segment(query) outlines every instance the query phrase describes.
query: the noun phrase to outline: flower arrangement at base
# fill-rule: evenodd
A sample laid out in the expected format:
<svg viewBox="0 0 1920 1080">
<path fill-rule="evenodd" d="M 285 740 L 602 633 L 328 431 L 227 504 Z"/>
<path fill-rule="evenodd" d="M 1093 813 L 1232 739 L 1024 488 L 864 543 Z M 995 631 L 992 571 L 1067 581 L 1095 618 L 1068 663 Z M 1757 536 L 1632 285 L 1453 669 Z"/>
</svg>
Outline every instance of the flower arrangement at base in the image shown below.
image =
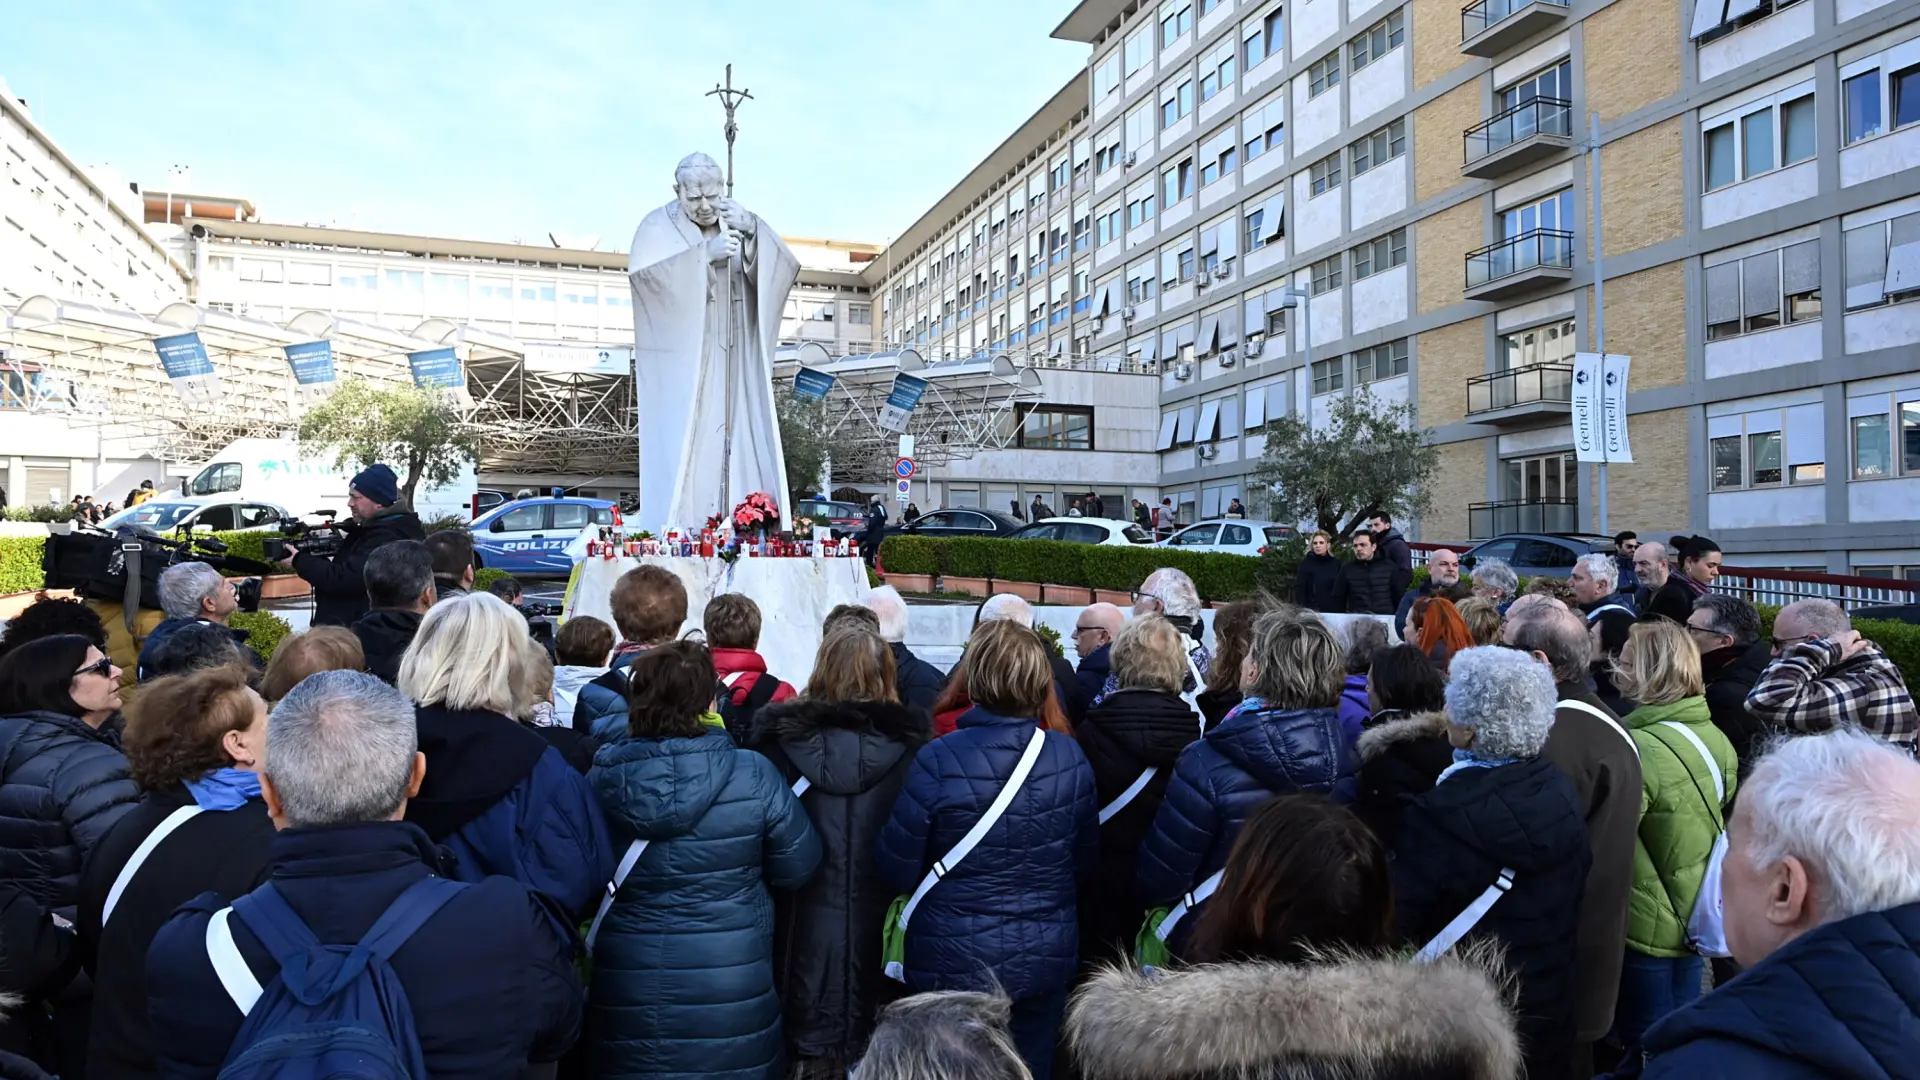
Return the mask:
<svg viewBox="0 0 1920 1080">
<path fill-rule="evenodd" d="M 763 535 L 778 528 L 780 517 L 777 505 L 767 493 L 755 491 L 733 509 L 731 519 L 735 531 L 742 535 Z"/>
</svg>

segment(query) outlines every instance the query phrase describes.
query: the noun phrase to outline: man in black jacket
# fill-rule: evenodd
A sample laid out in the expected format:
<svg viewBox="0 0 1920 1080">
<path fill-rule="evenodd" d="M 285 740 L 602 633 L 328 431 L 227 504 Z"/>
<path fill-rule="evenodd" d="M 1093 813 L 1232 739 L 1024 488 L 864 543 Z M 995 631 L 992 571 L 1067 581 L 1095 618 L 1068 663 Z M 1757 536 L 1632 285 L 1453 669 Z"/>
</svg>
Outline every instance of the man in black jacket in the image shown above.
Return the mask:
<svg viewBox="0 0 1920 1080">
<path fill-rule="evenodd" d="M 1399 530 L 1393 526 L 1390 515 L 1385 512 L 1377 512 L 1369 520 L 1368 525 L 1378 557 L 1393 567 L 1392 592 L 1396 598 L 1409 588 L 1413 576 L 1411 548 Z"/>
<path fill-rule="evenodd" d="M 379 547 L 402 539 L 424 540 L 425 533 L 416 514 L 400 506 L 397 479 L 392 469 L 383 463 L 370 466 L 351 479 L 348 506 L 353 521 L 342 526 L 346 535 L 338 551 L 330 557 L 301 552 L 291 543 L 282 562 L 313 586 L 315 605 L 312 625 L 350 625 L 369 609 L 363 576 L 367 560 Z"/>
<path fill-rule="evenodd" d="M 432 557 L 423 542 L 404 540 L 383 546 L 367 560 L 365 571 L 366 591 L 373 607 L 350 627 L 363 646 L 367 671 L 391 685 L 397 684 L 397 671 L 404 653 L 413 640 L 426 611 L 438 600 Z"/>
<path fill-rule="evenodd" d="M 1767 725 L 1748 711 L 1745 699 L 1773 659 L 1770 642 L 1763 638 L 1760 616 L 1745 599 L 1711 592 L 1695 601 L 1686 625 L 1691 640 L 1700 651 L 1702 671 L 1706 681 L 1705 694 L 1713 723 L 1727 736 L 1739 758 L 1739 778 L 1744 780 L 1769 732 Z"/>
<path fill-rule="evenodd" d="M 1336 587 L 1336 607 L 1347 613 L 1390 615 L 1395 614 L 1394 566 L 1377 556 L 1372 534 L 1361 530 L 1352 539 L 1354 561 L 1342 567 Z"/>
</svg>

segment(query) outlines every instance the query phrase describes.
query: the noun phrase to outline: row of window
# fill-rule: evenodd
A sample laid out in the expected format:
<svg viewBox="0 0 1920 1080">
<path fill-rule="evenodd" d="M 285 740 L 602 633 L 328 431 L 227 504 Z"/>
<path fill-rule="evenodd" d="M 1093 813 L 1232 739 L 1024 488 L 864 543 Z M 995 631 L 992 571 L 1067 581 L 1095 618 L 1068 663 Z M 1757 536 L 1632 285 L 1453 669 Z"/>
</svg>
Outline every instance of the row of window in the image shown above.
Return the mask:
<svg viewBox="0 0 1920 1080">
<path fill-rule="evenodd" d="M 1363 385 L 1385 379 L 1407 374 L 1409 363 L 1408 339 L 1400 339 L 1344 356 L 1315 361 L 1310 370 L 1312 394 L 1316 396 L 1347 389 L 1349 365 L 1353 385 Z"/>
</svg>

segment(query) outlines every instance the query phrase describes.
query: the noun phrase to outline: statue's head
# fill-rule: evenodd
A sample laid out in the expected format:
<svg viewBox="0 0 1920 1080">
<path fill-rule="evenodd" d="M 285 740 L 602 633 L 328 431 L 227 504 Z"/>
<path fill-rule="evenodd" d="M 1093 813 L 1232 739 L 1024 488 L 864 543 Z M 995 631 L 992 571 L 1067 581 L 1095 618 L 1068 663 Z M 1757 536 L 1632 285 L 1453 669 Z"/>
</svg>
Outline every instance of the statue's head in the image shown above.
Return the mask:
<svg viewBox="0 0 1920 1080">
<path fill-rule="evenodd" d="M 675 169 L 675 191 L 683 211 L 690 220 L 703 227 L 714 225 L 719 219 L 718 202 L 725 197 L 724 176 L 718 164 L 706 154 L 696 152 L 683 159 Z"/>
</svg>

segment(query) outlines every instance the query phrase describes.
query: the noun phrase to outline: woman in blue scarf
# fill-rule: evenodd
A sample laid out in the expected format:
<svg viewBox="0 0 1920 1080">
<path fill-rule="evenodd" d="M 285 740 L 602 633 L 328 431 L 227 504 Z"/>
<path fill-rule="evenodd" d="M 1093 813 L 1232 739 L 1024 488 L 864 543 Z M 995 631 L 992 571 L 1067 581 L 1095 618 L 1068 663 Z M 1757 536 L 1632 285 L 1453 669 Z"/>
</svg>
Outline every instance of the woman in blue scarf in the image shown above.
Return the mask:
<svg viewBox="0 0 1920 1080">
<path fill-rule="evenodd" d="M 259 791 L 269 711 L 249 682 L 256 673 L 239 663 L 164 678 L 144 684 L 127 714 L 124 748 L 133 778 L 145 798 L 107 833 L 83 869 L 77 924 L 83 963 L 95 983 L 87 1075 L 96 1080 L 156 1076 L 146 1004 L 145 959 L 151 939 L 177 906 L 210 891 L 228 900 L 254 888 L 268 877 L 268 846 L 275 830 Z"/>
</svg>

